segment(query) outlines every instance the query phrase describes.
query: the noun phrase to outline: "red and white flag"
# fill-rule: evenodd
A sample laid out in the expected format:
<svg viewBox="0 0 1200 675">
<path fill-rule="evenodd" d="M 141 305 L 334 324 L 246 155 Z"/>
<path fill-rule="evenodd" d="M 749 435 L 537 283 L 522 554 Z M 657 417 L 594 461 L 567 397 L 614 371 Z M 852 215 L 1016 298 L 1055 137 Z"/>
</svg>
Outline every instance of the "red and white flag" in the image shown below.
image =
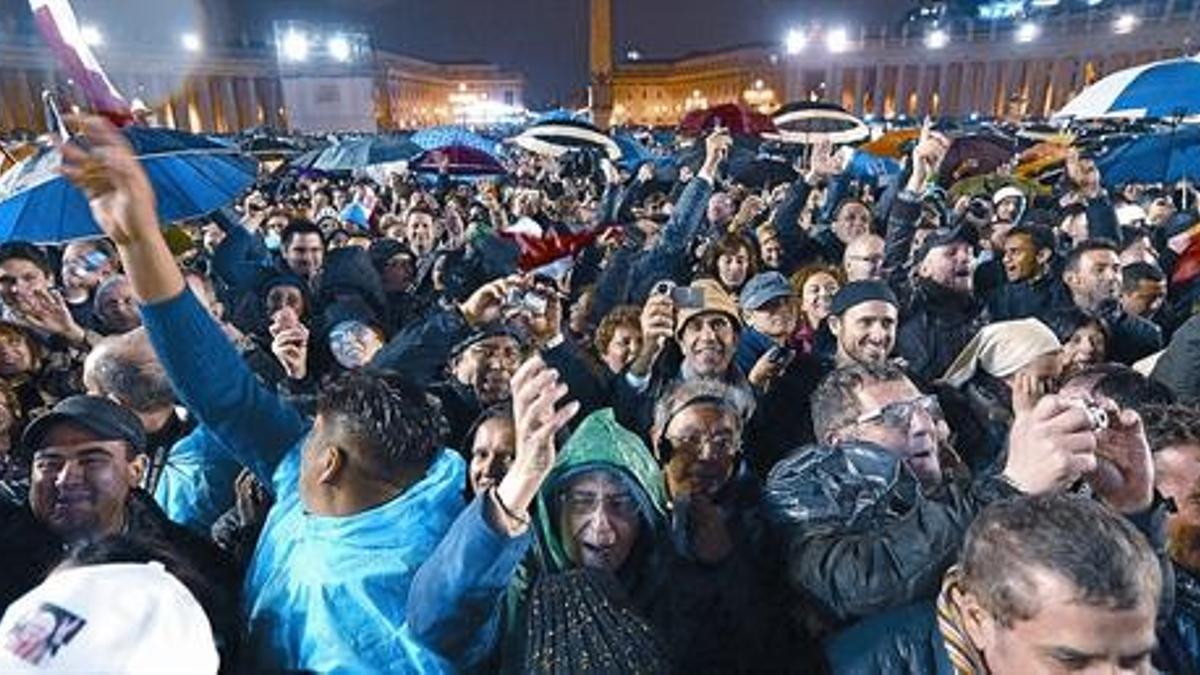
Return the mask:
<svg viewBox="0 0 1200 675">
<path fill-rule="evenodd" d="M 69 0 L 28 0 L 39 30 L 57 60 L 83 93 L 92 111 L 105 116 L 121 127 L 132 121 L 130 105 L 108 78 L 85 40 Z"/>
</svg>

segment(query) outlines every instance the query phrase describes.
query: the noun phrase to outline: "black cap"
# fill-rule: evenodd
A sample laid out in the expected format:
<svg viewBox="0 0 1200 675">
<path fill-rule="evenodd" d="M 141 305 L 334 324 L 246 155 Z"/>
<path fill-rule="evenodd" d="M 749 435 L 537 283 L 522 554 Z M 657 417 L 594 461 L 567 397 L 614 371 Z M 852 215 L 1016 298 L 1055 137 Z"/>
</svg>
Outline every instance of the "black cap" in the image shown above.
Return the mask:
<svg viewBox="0 0 1200 675">
<path fill-rule="evenodd" d="M 496 337 L 510 337 L 520 345 L 523 343 L 521 335 L 505 324 L 497 322 L 492 322 L 479 327 L 453 346 L 450 354 L 451 358 L 457 357 L 472 346 L 484 340 Z"/>
<path fill-rule="evenodd" d="M 382 272 L 390 260 L 396 256 L 405 253 L 412 255 L 411 251 L 407 246 L 400 242 L 392 239 L 384 238 L 372 242 L 368 249 L 372 264 L 377 271 Z M 412 257 L 415 265 L 415 256 Z"/>
<path fill-rule="evenodd" d="M 959 242 L 964 242 L 976 246 L 977 238 L 975 229 L 961 222 L 951 227 L 937 228 L 924 239 L 914 258 L 914 265 L 919 265 L 933 248 Z"/>
<path fill-rule="evenodd" d="M 40 449 L 44 438 L 54 426 L 61 422 L 69 421 L 94 433 L 102 440 L 123 440 L 128 442 L 137 453 L 145 452 L 147 443 L 145 430 L 139 418 L 131 411 L 107 398 L 88 395 L 76 395 L 60 401 L 51 410 L 35 420 L 27 427 L 23 435 L 22 444 L 26 450 L 32 452 Z"/>
<path fill-rule="evenodd" d="M 839 289 L 832 299 L 831 304 L 831 314 L 839 316 L 849 309 L 861 303 L 872 301 L 880 301 L 889 303 L 898 308 L 899 304 L 897 297 L 891 289 L 885 282 L 877 280 L 860 280 L 848 283 Z"/>
</svg>

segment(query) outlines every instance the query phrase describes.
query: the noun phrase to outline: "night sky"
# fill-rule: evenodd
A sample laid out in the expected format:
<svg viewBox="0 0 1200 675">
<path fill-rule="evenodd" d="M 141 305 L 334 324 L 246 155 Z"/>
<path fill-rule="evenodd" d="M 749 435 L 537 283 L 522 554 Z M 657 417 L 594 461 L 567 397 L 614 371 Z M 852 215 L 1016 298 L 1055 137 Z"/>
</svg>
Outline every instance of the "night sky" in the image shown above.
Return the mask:
<svg viewBox="0 0 1200 675">
<path fill-rule="evenodd" d="M 485 60 L 522 72 L 527 78 L 527 104 L 536 107 L 567 100 L 587 84 L 588 0 L 366 0 L 358 2 L 298 2 L 294 0 L 257 0 L 257 11 L 275 13 L 298 12 L 318 18 L 356 20 L 370 27 L 377 46 L 437 61 Z M 620 60 L 628 47 L 636 47 L 647 58 L 665 58 L 741 44 L 782 40 L 789 25 L 807 21 L 879 23 L 897 21 L 914 2 L 902 0 L 613 0 L 615 19 L 615 54 Z"/>
<path fill-rule="evenodd" d="M 82 20 L 100 25 L 110 40 L 163 41 L 175 49 L 181 31 L 194 30 L 207 14 L 210 23 L 225 27 L 217 41 L 235 43 L 242 32 L 254 43 L 269 40 L 273 21 L 290 19 L 340 23 L 369 31 L 377 47 L 435 61 L 487 61 L 524 74 L 527 80 L 526 104 L 537 108 L 581 97 L 587 82 L 588 0 L 70 0 Z M 613 0 L 615 20 L 614 52 L 619 61 L 630 47 L 638 49 L 646 58 L 670 58 L 697 51 L 708 51 L 750 43 L 781 42 L 790 26 L 811 22 L 879 25 L 898 22 L 916 0 Z M 33 34 L 27 0 L 0 0 L 0 31 Z"/>
</svg>

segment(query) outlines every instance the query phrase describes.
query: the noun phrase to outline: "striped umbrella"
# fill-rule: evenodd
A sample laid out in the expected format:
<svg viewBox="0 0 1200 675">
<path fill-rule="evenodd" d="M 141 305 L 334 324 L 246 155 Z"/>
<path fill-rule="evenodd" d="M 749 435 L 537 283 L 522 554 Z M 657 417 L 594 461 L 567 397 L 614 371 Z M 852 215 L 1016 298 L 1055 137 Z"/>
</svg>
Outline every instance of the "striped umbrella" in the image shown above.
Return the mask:
<svg viewBox="0 0 1200 675">
<path fill-rule="evenodd" d="M 584 121 L 560 119 L 540 122 L 531 126 L 512 139 L 513 143 L 524 149 L 539 155 L 557 157 L 573 150 L 585 149 L 603 151 L 611 160 L 621 158 L 621 150 L 617 143 L 611 138 L 594 126 Z"/>
<path fill-rule="evenodd" d="M 202 136 L 165 129 L 129 127 L 122 130 L 147 173 L 156 196 L 158 215 L 163 224 L 202 216 L 228 204 L 254 183 L 258 163 L 234 149 Z M 92 217 L 86 196 L 60 174 L 61 152 L 44 146 L 0 177 L 0 241 L 21 240 L 44 244 L 60 243 L 74 239 L 100 236 L 102 232 Z"/>
<path fill-rule="evenodd" d="M 1200 115 L 1200 56 L 1156 62 L 1123 70 L 1106 77 L 1087 88 L 1052 117 L 1057 120 L 1111 118 L 1161 118 L 1190 117 Z"/>
<path fill-rule="evenodd" d="M 825 141 L 835 144 L 846 144 L 864 141 L 870 136 L 870 129 L 863 121 L 835 104 L 820 102 L 794 102 L 786 105 L 774 114 L 772 120 L 778 130 L 777 134 L 764 134 L 765 138 L 796 144 L 810 145 Z"/>
</svg>

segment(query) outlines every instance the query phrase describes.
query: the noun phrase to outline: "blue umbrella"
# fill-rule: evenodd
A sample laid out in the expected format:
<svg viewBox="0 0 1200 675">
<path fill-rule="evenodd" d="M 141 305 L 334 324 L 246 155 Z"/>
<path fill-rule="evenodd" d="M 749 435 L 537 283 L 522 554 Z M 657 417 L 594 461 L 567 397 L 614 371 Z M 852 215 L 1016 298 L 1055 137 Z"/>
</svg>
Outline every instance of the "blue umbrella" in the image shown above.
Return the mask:
<svg viewBox="0 0 1200 675">
<path fill-rule="evenodd" d="M 494 140 L 488 139 L 463 127 L 455 126 L 439 126 L 423 130 L 413 134 L 408 140 L 426 150 L 431 150 L 455 146 L 475 148 L 495 157 L 501 154 L 500 144 Z"/>
<path fill-rule="evenodd" d="M 535 125 L 546 122 L 581 121 L 581 116 L 569 110 L 559 108 L 542 113 L 535 118 Z"/>
<path fill-rule="evenodd" d="M 1088 119 L 1109 117 L 1154 118 L 1186 117 L 1200 115 L 1200 58 L 1180 58 L 1157 62 L 1123 70 L 1106 77 L 1087 88 L 1054 115 L 1055 119 Z"/>
<path fill-rule="evenodd" d="M 254 183 L 258 163 L 231 148 L 204 137 L 173 130 L 132 127 L 122 130 L 147 173 L 156 195 L 160 221 L 167 223 L 198 217 L 225 206 Z M 42 244 L 59 243 L 75 239 L 99 236 L 103 233 L 92 218 L 86 196 L 60 174 L 61 153 L 46 146 L 0 177 L 0 241 L 22 240 Z"/>
<path fill-rule="evenodd" d="M 312 161 L 311 168 L 318 171 L 351 171 L 385 163 L 412 159 L 424 151 L 422 147 L 404 138 L 381 136 L 373 136 L 345 140 L 325 149 Z"/>
<path fill-rule="evenodd" d="M 1098 158 L 1096 162 L 1105 186 L 1112 187 L 1130 182 L 1174 182 L 1185 179 L 1195 180 L 1200 178 L 1200 126 L 1186 125 L 1156 133 L 1143 135 L 1129 141 Z"/>
<path fill-rule="evenodd" d="M 657 171 L 666 172 L 673 168 L 675 163 L 674 158 L 657 154 L 645 146 L 630 132 L 626 130 L 617 130 L 612 133 L 612 138 L 621 152 L 621 159 L 617 162 L 620 167 L 630 171 L 634 171 L 646 162 L 653 163 Z"/>
</svg>

